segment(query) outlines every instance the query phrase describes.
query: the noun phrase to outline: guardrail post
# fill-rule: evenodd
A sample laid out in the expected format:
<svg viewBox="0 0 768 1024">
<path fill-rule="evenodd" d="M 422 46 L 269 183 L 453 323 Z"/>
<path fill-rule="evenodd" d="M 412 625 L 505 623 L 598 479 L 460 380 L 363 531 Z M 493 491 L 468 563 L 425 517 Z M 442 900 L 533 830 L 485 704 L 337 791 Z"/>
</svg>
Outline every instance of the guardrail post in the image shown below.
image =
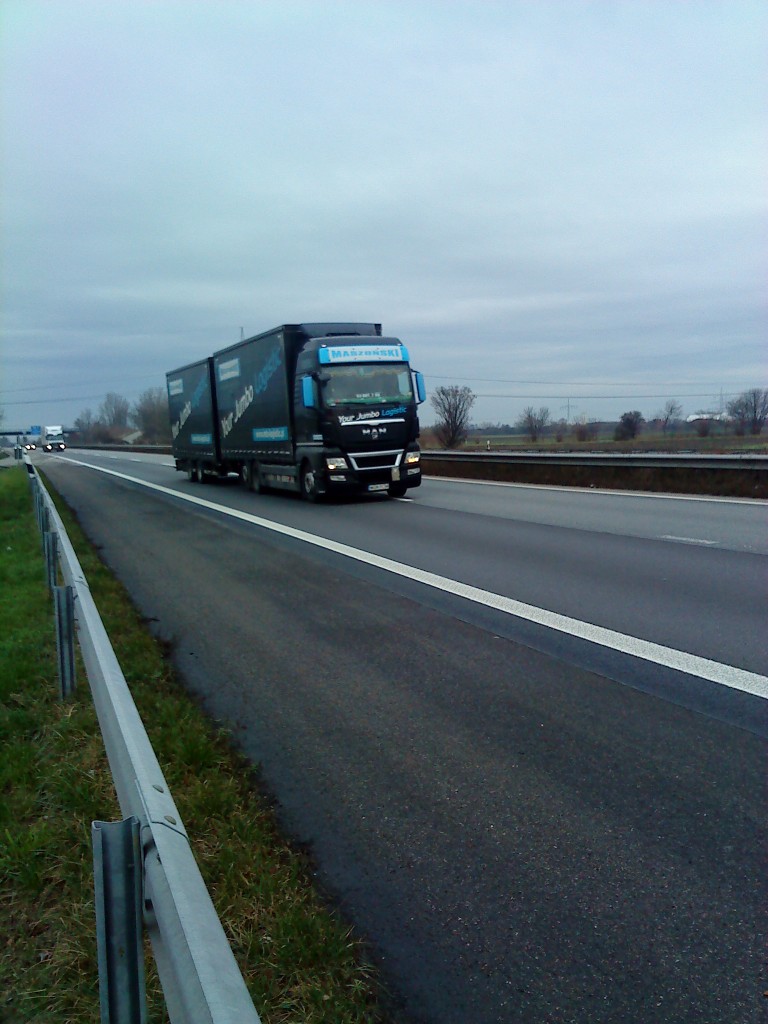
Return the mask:
<svg viewBox="0 0 768 1024">
<path fill-rule="evenodd" d="M 93 821 L 92 827 L 101 1024 L 147 1024 L 147 1016 L 142 935 L 142 859 L 139 819 L 134 816 L 112 823 Z"/>
<path fill-rule="evenodd" d="M 55 586 L 54 591 L 54 598 L 56 633 L 59 674 L 59 695 L 62 700 L 68 698 L 74 691 L 76 682 L 75 671 L 74 592 L 72 586 Z"/>
<path fill-rule="evenodd" d="M 43 536 L 46 570 L 46 577 L 49 590 L 53 593 L 56 587 L 57 575 L 58 547 L 58 534 L 54 531 L 45 530 Z"/>
<path fill-rule="evenodd" d="M 38 526 L 43 536 L 50 528 L 50 521 L 49 512 L 47 507 L 40 487 L 38 483 L 34 490 L 35 509 Z"/>
<path fill-rule="evenodd" d="M 29 477 L 29 479 L 33 500 L 35 518 L 39 528 L 40 527 L 41 517 L 41 491 L 37 477 L 33 475 Z"/>
</svg>

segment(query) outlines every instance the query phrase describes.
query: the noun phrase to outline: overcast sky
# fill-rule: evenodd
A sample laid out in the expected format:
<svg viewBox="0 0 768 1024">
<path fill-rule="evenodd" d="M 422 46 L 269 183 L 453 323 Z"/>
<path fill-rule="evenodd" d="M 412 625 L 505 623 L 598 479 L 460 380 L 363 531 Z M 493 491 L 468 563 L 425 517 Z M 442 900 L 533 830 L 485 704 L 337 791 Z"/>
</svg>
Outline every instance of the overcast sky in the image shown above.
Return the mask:
<svg viewBox="0 0 768 1024">
<path fill-rule="evenodd" d="M 748 387 L 766 387 L 766 130 L 768 3 L 748 0 L 406 0 L 182 0 L 3 0 L 0 10 L 2 113 L 2 344 L 0 348 L 0 403 L 7 427 L 72 422 L 111 391 L 133 400 L 147 388 L 165 385 L 165 372 L 279 323 L 332 320 L 377 321 L 406 344 L 429 386 L 467 383 L 478 395 L 473 420 L 512 423 L 526 405 L 548 405 L 552 416 L 608 418 L 635 407 L 649 417 L 674 397 L 687 413 L 713 407 Z"/>
</svg>

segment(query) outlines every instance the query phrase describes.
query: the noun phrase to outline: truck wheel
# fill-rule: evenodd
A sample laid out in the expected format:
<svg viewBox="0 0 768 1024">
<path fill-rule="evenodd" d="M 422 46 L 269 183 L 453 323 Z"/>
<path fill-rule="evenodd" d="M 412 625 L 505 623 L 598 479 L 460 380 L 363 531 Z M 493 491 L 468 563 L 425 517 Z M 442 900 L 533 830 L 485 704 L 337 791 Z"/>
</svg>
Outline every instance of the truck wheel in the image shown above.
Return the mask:
<svg viewBox="0 0 768 1024">
<path fill-rule="evenodd" d="M 190 482 L 194 483 L 199 482 L 198 468 L 196 463 L 190 462 L 187 465 L 187 477 Z"/>
<path fill-rule="evenodd" d="M 305 463 L 302 467 L 301 472 L 301 493 L 303 498 L 310 502 L 317 502 L 319 498 L 315 474 L 309 463 Z"/>
<path fill-rule="evenodd" d="M 261 479 L 258 464 L 254 462 L 249 462 L 241 467 L 240 475 L 241 481 L 247 490 L 260 494 L 265 493 L 266 488 Z"/>
<path fill-rule="evenodd" d="M 203 463 L 198 462 L 197 467 L 198 478 L 200 483 L 206 484 L 210 482 L 210 477 L 206 474 Z"/>
<path fill-rule="evenodd" d="M 390 485 L 388 491 L 389 496 L 393 498 L 401 498 L 407 493 L 407 486 L 401 482 L 395 482 Z"/>
</svg>

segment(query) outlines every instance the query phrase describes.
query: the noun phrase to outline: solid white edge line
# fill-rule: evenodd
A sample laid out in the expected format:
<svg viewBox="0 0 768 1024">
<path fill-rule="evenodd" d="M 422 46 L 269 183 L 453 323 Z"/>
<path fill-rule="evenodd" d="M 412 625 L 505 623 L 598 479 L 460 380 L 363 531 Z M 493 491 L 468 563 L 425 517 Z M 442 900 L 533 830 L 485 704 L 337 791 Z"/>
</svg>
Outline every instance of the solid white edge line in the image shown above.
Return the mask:
<svg viewBox="0 0 768 1024">
<path fill-rule="evenodd" d="M 67 458 L 69 462 L 128 481 L 158 492 L 301 541 L 426 585 L 435 589 L 625 654 L 757 696 L 768 699 L 768 677 L 634 637 L 540 608 L 380 556 L 239 510 L 225 507 L 203 498 L 185 494 L 165 486 L 138 479 L 117 471 Z"/>
<path fill-rule="evenodd" d="M 711 540 L 670 535 L 660 535 L 658 539 L 692 545 L 709 546 L 715 546 L 719 543 L 715 540 Z"/>
<path fill-rule="evenodd" d="M 583 487 L 527 483 L 508 481 L 499 481 L 432 475 L 423 472 L 423 478 L 435 482 L 476 485 L 494 487 L 545 490 L 567 493 L 579 493 L 608 496 L 695 502 L 707 502 L 750 505 L 755 506 L 768 505 L 768 499 L 729 497 L 725 496 L 680 494 L 668 492 L 635 491 L 624 489 Z"/>
</svg>

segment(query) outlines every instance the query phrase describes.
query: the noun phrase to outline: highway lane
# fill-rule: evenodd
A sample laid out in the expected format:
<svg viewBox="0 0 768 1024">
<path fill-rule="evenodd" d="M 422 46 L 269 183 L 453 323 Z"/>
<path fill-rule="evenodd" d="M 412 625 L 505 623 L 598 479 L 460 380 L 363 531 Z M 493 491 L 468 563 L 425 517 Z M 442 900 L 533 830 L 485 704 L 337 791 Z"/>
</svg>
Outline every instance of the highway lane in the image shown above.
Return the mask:
<svg viewBox="0 0 768 1024">
<path fill-rule="evenodd" d="M 768 662 L 764 625 L 768 503 L 640 495 L 428 480 L 411 502 L 377 499 L 313 508 L 283 495 L 248 495 L 235 484 L 201 488 L 168 471 L 171 459 L 137 455 L 129 463 L 119 452 L 90 457 L 98 464 L 112 466 L 187 494 L 202 495 L 221 503 L 506 597 L 624 634 L 765 675 Z M 526 642 L 547 643 L 547 636 L 505 620 L 497 628 Z M 402 587 L 401 581 L 389 579 L 383 585 Z"/>
<path fill-rule="evenodd" d="M 447 510 L 560 527 L 715 547 L 768 555 L 768 502 L 747 499 L 564 488 L 479 481 L 465 481 L 427 477 L 428 486 L 411 492 L 402 501 Z M 160 467 L 160 473 L 153 474 L 152 479 L 174 482 L 186 490 L 186 483 L 179 473 L 169 478 L 164 469 L 174 466 L 171 457 L 137 453 L 69 451 L 68 457 L 105 465 L 118 462 L 129 466 Z M 387 505 L 386 499 L 372 498 L 363 504 Z M 479 509 L 478 493 L 483 496 Z"/>
<path fill-rule="evenodd" d="M 598 531 L 609 534 L 725 548 L 731 550 L 768 555 L 768 540 L 766 503 L 748 500 L 684 495 L 671 495 L 502 484 L 485 482 L 482 514 L 508 519 L 513 507 L 515 520 L 559 527 Z M 475 483 L 435 478 L 426 499 L 430 506 L 461 512 L 477 511 Z"/>
<path fill-rule="evenodd" d="M 388 978 L 403 999 L 399 1019 L 431 1021 L 756 1020 L 763 1016 L 757 971 L 762 949 L 764 868 L 762 850 L 764 743 L 744 729 L 611 681 L 625 670 L 586 671 L 565 637 L 553 657 L 539 641 L 521 643 L 489 621 L 459 612 L 460 599 L 425 600 L 419 584 L 395 586 L 392 577 L 255 527 L 56 459 L 39 459 L 162 635 L 176 639 L 178 666 L 214 715 L 233 724 L 244 750 L 262 765 L 291 832 L 314 847 L 322 879 L 375 944 Z M 447 570 L 452 564 L 486 585 L 523 586 L 523 556 L 550 576 L 553 593 L 585 559 L 564 560 L 570 543 L 604 559 L 603 575 L 630 564 L 639 572 L 652 544 L 683 556 L 675 573 L 714 590 L 735 564 L 743 587 L 760 571 L 763 556 L 734 551 L 633 536 L 624 543 L 642 545 L 626 562 L 617 524 L 577 528 L 515 520 L 514 505 L 486 514 L 487 488 L 428 482 L 414 502 L 353 503 L 319 510 L 285 498 L 249 496 L 235 487 L 192 488 L 195 493 L 295 525 Z M 161 465 L 120 462 L 119 468 L 189 493 L 190 486 Z M 721 514 L 739 516 L 739 531 L 748 536 L 755 508 L 727 505 Z M 656 578 L 659 619 L 676 617 L 674 601 Z M 515 574 L 494 563 L 494 545 L 504 543 L 504 558 L 515 558 Z M 475 512 L 438 506 L 466 501 L 467 492 L 478 494 Z M 674 512 L 661 511 L 661 529 L 674 528 Z M 753 638 L 750 664 L 759 662 L 759 640 Z"/>
</svg>

